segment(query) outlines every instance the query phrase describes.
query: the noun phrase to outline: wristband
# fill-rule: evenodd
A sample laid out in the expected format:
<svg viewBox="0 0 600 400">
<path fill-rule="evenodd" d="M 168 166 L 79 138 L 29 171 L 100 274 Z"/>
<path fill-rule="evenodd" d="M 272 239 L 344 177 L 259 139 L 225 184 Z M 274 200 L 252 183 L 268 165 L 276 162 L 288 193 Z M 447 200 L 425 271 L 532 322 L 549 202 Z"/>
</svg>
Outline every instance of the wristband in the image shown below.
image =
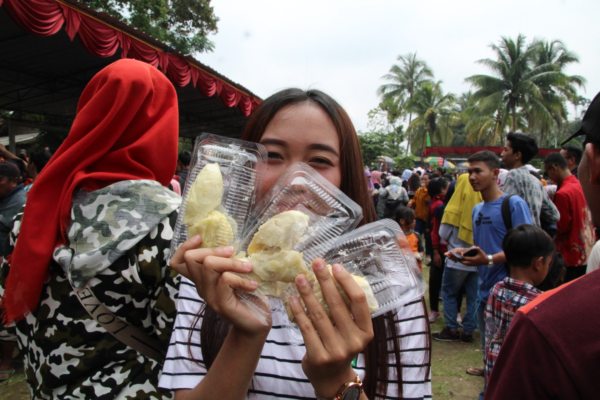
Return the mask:
<svg viewBox="0 0 600 400">
<path fill-rule="evenodd" d="M 493 256 L 494 255 L 488 254 L 487 256 L 488 262 L 488 266 L 492 266 L 494 265 Z"/>
</svg>

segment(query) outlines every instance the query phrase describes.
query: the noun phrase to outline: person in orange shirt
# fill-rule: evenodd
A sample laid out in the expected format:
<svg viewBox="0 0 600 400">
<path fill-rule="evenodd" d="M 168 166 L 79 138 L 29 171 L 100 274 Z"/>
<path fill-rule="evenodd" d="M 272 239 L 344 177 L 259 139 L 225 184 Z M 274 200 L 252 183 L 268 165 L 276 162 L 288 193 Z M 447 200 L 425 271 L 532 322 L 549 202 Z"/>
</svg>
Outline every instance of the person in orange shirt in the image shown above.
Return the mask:
<svg viewBox="0 0 600 400">
<path fill-rule="evenodd" d="M 410 208 L 403 206 L 401 206 L 396 209 L 394 217 L 395 221 L 399 224 L 405 236 L 411 250 L 415 256 L 419 270 L 422 271 L 422 254 L 423 250 L 421 236 L 414 230 L 416 223 L 415 212 Z"/>
<path fill-rule="evenodd" d="M 430 180 L 430 175 L 424 172 L 421 178 L 421 186 L 415 193 L 414 198 L 410 201 L 408 205 L 415 210 L 416 222 L 415 231 L 425 238 L 425 250 L 427 255 L 431 256 L 432 247 L 429 232 L 429 206 L 431 199 L 429 195 L 427 187 Z"/>
</svg>

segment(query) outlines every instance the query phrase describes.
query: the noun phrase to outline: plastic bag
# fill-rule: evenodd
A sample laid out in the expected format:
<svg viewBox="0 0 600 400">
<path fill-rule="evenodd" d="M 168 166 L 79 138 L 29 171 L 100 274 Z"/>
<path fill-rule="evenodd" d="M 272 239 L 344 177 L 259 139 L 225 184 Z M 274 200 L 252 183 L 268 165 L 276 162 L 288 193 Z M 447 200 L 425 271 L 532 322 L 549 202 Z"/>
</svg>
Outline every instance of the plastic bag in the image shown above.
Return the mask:
<svg viewBox="0 0 600 400">
<path fill-rule="evenodd" d="M 257 208 L 247 229 L 241 247 L 245 252 L 239 254 L 238 258 L 247 258 L 253 265 L 253 272 L 243 277 L 259 281 L 259 287 L 253 294 L 239 293 L 240 298 L 251 296 L 269 296 L 286 300 L 290 295 L 297 295 L 294 279 L 299 274 L 304 273 L 311 282 L 318 286 L 310 265 L 314 259 L 325 254 L 328 247 L 337 237 L 356 226 L 362 218 L 362 210 L 357 204 L 308 165 L 298 163 L 279 179 Z"/>
<path fill-rule="evenodd" d="M 409 249 L 403 246 L 406 240 L 400 227 L 394 220 L 384 219 L 363 226 L 338 238 L 324 255 L 324 259 L 331 264 L 342 264 L 347 271 L 354 275 L 365 277 L 378 303 L 376 310 L 371 309 L 374 318 L 423 296 L 424 286 L 418 268 L 416 260 Z"/>
<path fill-rule="evenodd" d="M 238 249 L 242 233 L 248 221 L 248 217 L 256 201 L 256 193 L 259 181 L 257 169 L 266 158 L 266 149 L 260 144 L 209 134 L 203 134 L 196 140 L 190 169 L 183 193 L 183 200 L 178 217 L 171 246 L 172 255 L 179 245 L 193 235 L 200 234 L 203 239 L 202 247 L 214 247 L 231 245 Z"/>
</svg>

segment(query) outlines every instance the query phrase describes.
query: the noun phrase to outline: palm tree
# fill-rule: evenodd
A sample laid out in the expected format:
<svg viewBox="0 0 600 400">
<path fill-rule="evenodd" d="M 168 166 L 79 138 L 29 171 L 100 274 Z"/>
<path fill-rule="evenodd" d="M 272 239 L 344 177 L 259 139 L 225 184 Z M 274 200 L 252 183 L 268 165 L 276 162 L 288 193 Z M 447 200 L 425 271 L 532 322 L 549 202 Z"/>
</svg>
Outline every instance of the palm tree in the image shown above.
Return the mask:
<svg viewBox="0 0 600 400">
<path fill-rule="evenodd" d="M 415 93 L 412 103 L 412 108 L 417 116 L 408 127 L 412 135 L 420 136 L 420 142 L 418 146 L 414 143 L 410 143 L 414 153 L 423 151 L 427 144 L 428 136 L 434 143 L 442 145 L 449 145 L 452 141 L 452 130 L 450 127 L 450 120 L 455 100 L 453 94 L 444 94 L 441 88 L 441 82 L 437 82 L 425 81 L 419 85 L 418 89 Z"/>
<path fill-rule="evenodd" d="M 498 107 L 492 107 L 492 110 L 483 110 L 471 91 L 464 93 L 456 100 L 454 112 L 454 125 L 455 129 L 461 132 L 464 137 L 464 143 L 468 145 L 493 144 L 500 143 L 497 137 L 496 128 L 498 124 L 495 115 L 495 111 Z"/>
<path fill-rule="evenodd" d="M 568 113 L 566 107 L 567 101 L 574 105 L 579 101 L 577 87 L 583 87 L 586 79 L 577 75 L 568 75 L 563 71 L 567 65 L 580 61 L 575 54 L 567 50 L 564 44 L 560 40 L 548 41 L 537 41 L 533 44 L 536 46 L 534 66 L 552 65 L 557 74 L 550 75 L 539 82 L 541 101 L 545 107 L 540 107 L 535 101 L 530 105 L 527 114 L 529 130 L 539 133 L 541 146 L 545 142 L 546 134 L 553 131 L 557 134 L 568 120 Z"/>
<path fill-rule="evenodd" d="M 494 44 L 490 46 L 496 55 L 496 59 L 484 59 L 477 61 L 488 67 L 495 75 L 474 75 L 465 79 L 476 87 L 474 94 L 475 98 L 482 102 L 482 108 L 496 107 L 496 117 L 498 128 L 503 131 L 510 119 L 511 130 L 516 131 L 526 115 L 525 111 L 528 107 L 536 110 L 539 115 L 551 115 L 553 111 L 550 105 L 544 102 L 542 91 L 543 85 L 552 85 L 558 81 L 560 74 L 550 62 L 538 65 L 533 62 L 537 53 L 538 43 L 526 45 L 525 36 L 520 34 L 515 41 L 506 37 L 502 37 L 498 46 Z"/>
<path fill-rule="evenodd" d="M 406 55 L 401 55 L 396 59 L 401 62 L 392 66 L 388 74 L 381 77 L 389 82 L 381 85 L 377 91 L 384 101 L 387 99 L 392 99 L 408 114 L 408 126 L 412 121 L 412 104 L 416 92 L 419 85 L 433 77 L 433 73 L 424 61 L 417 59 L 416 53 L 410 53 Z M 410 146 L 411 138 L 409 133 L 408 141 Z"/>
</svg>

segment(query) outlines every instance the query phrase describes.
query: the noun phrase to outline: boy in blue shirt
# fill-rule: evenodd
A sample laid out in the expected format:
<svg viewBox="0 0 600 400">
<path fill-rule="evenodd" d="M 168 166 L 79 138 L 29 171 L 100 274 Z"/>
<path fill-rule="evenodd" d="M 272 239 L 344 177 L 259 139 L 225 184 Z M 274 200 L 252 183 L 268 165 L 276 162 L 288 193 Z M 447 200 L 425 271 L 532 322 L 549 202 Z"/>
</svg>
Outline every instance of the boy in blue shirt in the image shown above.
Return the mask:
<svg viewBox="0 0 600 400">
<path fill-rule="evenodd" d="M 500 189 L 498 185 L 498 175 L 500 167 L 500 160 L 495 154 L 489 151 L 480 151 L 468 158 L 469 166 L 468 170 L 470 182 L 474 190 L 481 193 L 483 201 L 473 208 L 473 235 L 475 246 L 469 249 L 461 248 L 454 249 L 448 256 L 466 265 L 478 266 L 478 303 L 477 312 L 479 329 L 481 334 L 482 352 L 485 348 L 485 327 L 484 312 L 490 290 L 496 282 L 500 281 L 507 276 L 506 259 L 501 246 L 507 230 L 502 213 L 502 206 L 506 196 Z M 513 195 L 507 200 L 509 205 L 511 225 L 515 227 L 522 224 L 532 224 L 531 214 L 527 204 L 520 196 Z M 469 368 L 466 373 L 483 376 L 483 368 Z"/>
</svg>

